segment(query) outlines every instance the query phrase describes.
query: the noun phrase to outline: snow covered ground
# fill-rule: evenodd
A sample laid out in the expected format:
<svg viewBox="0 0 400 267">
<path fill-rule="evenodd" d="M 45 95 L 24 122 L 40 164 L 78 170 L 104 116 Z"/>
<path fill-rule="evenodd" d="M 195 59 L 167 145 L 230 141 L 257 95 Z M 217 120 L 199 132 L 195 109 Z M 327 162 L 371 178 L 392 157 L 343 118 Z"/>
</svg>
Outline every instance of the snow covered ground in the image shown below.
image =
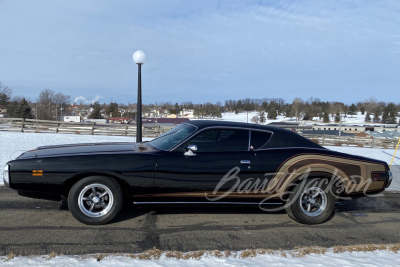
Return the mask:
<svg viewBox="0 0 400 267">
<path fill-rule="evenodd" d="M 363 116 L 360 111 L 356 115 L 348 116 L 342 120 L 342 124 L 358 125 L 371 124 L 375 125 L 379 125 L 379 123 L 372 123 L 374 122 L 366 123 L 365 120 L 365 113 Z M 221 114 L 222 116 L 221 120 L 241 122 L 247 122 L 247 112 L 243 112 L 236 114 L 233 112 L 226 112 Z M 275 120 L 266 119 L 265 125 L 272 122 L 295 121 L 295 117 L 289 118 L 282 115 L 278 115 Z M 306 124 L 310 124 L 317 123 L 317 124 L 322 123 L 323 120 L 318 117 L 314 117 L 312 121 L 300 121 Z M 248 122 L 251 123 L 252 117 L 259 115 L 259 112 L 252 111 L 248 113 Z M 329 123 L 335 123 L 334 120 L 330 116 L 331 122 Z M 400 119 L 398 116 L 396 122 Z M 211 118 L 206 118 L 209 119 Z"/>
<path fill-rule="evenodd" d="M 27 150 L 33 149 L 39 146 L 64 144 L 79 143 L 104 142 L 132 142 L 136 139 L 132 137 L 116 136 L 96 136 L 88 135 L 66 134 L 22 133 L 4 132 L 0 132 L 0 166 L 4 166 L 8 161 L 13 159 L 20 155 L 23 152 Z M 381 149 L 369 148 L 347 147 L 341 147 L 333 146 L 327 148 L 341 152 L 358 155 L 369 157 L 385 161 L 389 164 L 392 158 L 395 149 Z M 392 171 L 394 175 L 394 180 L 389 189 L 390 190 L 400 191 L 400 151 L 396 157 L 392 167 Z M 0 185 L 3 185 L 3 174 L 1 170 L 0 179 Z"/>
<path fill-rule="evenodd" d="M 326 267 L 347 266 L 400 266 L 400 254 L 383 250 L 369 252 L 348 252 L 338 253 L 328 252 L 324 254 L 311 254 L 304 257 L 300 257 L 273 255 L 268 254 L 245 258 L 235 257 L 226 257 L 204 256 L 199 259 L 192 259 L 186 260 L 170 258 L 162 256 L 157 260 L 145 260 L 133 259 L 126 256 L 109 256 L 97 261 L 97 257 L 59 256 L 49 259 L 49 256 L 23 257 L 16 257 L 7 261 L 5 257 L 0 257 L 0 266 L 55 266 L 76 267 L 83 266 L 87 267 L 98 266 L 139 266 L 153 267 L 172 266 L 177 267 L 181 266 L 204 267 L 245 266 L 296 266 L 300 267 L 305 266 L 322 266 Z"/>
</svg>

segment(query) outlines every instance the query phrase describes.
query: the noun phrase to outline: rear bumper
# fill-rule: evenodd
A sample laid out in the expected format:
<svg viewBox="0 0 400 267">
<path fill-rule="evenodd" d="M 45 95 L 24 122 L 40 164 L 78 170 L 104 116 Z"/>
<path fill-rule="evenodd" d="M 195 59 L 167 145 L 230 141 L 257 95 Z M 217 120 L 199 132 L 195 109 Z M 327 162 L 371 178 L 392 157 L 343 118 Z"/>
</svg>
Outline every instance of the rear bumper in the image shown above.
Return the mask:
<svg viewBox="0 0 400 267">
<path fill-rule="evenodd" d="M 392 172 L 389 170 L 389 177 L 387 182 L 385 188 L 387 188 L 391 185 L 393 178 Z"/>
</svg>

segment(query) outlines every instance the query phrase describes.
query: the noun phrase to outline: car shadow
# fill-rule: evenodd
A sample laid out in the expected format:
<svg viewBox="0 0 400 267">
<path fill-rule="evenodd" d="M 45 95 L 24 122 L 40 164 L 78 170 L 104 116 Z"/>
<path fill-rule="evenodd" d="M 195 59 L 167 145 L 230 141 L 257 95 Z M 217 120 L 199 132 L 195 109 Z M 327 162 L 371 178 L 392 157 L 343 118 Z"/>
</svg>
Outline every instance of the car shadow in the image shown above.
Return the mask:
<svg viewBox="0 0 400 267">
<path fill-rule="evenodd" d="M 153 212 L 154 215 L 173 214 L 179 215 L 182 214 L 186 214 L 190 215 L 197 214 L 211 215 L 216 214 L 268 214 L 279 215 L 286 214 L 286 212 L 283 205 L 276 206 L 264 205 L 267 210 L 263 210 L 258 206 L 241 206 L 221 205 L 217 206 L 185 205 L 166 206 L 160 205 L 134 205 L 129 203 L 125 203 L 120 213 L 110 224 L 119 223 L 137 218 Z M 335 203 L 335 214 L 346 213 L 356 213 L 362 216 L 366 213 L 375 213 L 400 212 L 400 204 L 396 197 L 366 197 L 338 202 Z M 61 205 L 59 209 L 68 210 L 68 207 Z M 328 221 L 334 217 L 333 213 L 332 215 L 327 221 Z"/>
<path fill-rule="evenodd" d="M 339 202 L 335 203 L 335 208 L 337 213 L 346 212 L 358 212 L 379 213 L 396 212 L 396 213 L 400 212 L 400 204 L 397 198 L 393 199 L 389 196 L 385 196 L 381 197 L 366 197 Z"/>
</svg>

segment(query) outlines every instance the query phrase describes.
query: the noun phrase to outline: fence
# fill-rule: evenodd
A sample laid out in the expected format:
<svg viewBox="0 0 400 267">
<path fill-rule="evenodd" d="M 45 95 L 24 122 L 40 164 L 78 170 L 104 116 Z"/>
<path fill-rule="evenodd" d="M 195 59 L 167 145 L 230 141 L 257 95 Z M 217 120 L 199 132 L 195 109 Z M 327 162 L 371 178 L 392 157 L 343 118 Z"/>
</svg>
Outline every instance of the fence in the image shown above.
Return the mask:
<svg viewBox="0 0 400 267">
<path fill-rule="evenodd" d="M 323 146 L 349 146 L 366 147 L 375 148 L 373 147 L 390 148 L 395 148 L 399 139 L 394 138 L 390 139 L 369 137 L 345 136 L 340 137 L 336 135 L 321 135 L 305 134 L 301 134 L 310 140 Z"/>
<path fill-rule="evenodd" d="M 124 124 L 108 124 L 92 122 L 70 123 L 71 122 L 54 121 L 18 118 L 0 118 L 0 131 L 26 132 L 47 133 L 57 133 L 78 134 L 101 135 L 113 135 L 132 136 L 136 136 L 136 125 Z M 142 133 L 144 137 L 156 137 L 161 134 L 170 129 L 171 128 L 154 125 L 152 126 L 143 126 Z"/>
<path fill-rule="evenodd" d="M 0 118 L 0 131 L 26 132 L 49 133 L 85 134 L 94 135 L 109 135 L 136 136 L 136 125 L 124 124 L 108 124 L 91 122 L 93 123 L 74 123 L 58 121 L 39 120 L 33 119 L 9 118 Z M 380 138 L 347 136 L 325 135 L 301 134 L 305 137 L 323 146 L 347 146 L 370 147 L 395 148 L 398 141 L 397 139 L 386 139 Z M 170 129 L 170 127 L 162 127 L 155 125 L 150 126 L 143 126 L 143 136 L 146 137 L 154 138 Z"/>
</svg>

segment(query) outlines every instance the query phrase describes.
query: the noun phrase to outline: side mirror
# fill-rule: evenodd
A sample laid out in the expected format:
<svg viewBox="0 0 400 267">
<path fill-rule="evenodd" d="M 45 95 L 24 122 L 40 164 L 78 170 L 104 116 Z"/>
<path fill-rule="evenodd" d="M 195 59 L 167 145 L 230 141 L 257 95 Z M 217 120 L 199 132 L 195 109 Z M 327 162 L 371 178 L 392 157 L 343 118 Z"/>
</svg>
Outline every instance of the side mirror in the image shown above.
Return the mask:
<svg viewBox="0 0 400 267">
<path fill-rule="evenodd" d="M 189 144 L 188 149 L 192 151 L 197 151 L 197 146 L 195 145 L 190 145 Z"/>
<path fill-rule="evenodd" d="M 195 152 L 194 154 L 193 151 L 197 151 L 197 146 L 195 145 L 189 145 L 188 147 L 188 151 L 183 154 L 186 156 L 196 156 Z"/>
</svg>

